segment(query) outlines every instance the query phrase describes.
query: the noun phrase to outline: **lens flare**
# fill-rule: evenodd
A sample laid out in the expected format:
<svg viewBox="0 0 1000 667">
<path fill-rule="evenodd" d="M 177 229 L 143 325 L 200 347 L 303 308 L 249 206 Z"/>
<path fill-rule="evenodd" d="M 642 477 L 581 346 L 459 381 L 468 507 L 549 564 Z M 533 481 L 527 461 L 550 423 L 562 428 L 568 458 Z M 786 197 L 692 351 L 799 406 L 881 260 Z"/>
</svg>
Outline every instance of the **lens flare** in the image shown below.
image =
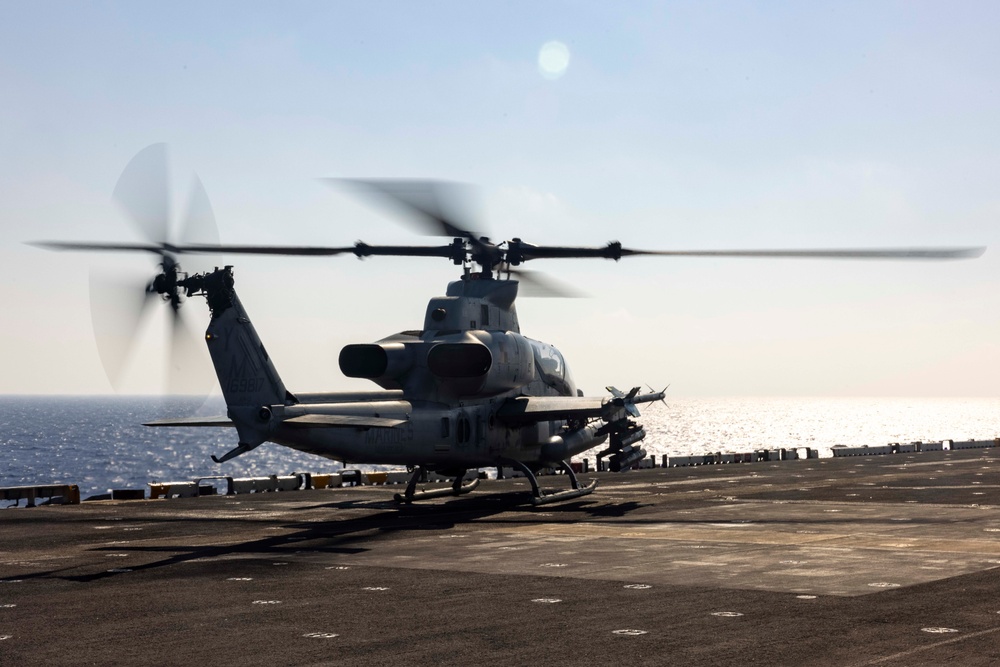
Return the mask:
<svg viewBox="0 0 1000 667">
<path fill-rule="evenodd" d="M 561 42 L 557 41 L 551 41 L 544 44 L 539 51 L 538 60 L 538 64 L 539 70 L 543 77 L 550 79 L 557 79 L 564 75 L 570 62 L 570 52 L 567 46 Z"/>
</svg>

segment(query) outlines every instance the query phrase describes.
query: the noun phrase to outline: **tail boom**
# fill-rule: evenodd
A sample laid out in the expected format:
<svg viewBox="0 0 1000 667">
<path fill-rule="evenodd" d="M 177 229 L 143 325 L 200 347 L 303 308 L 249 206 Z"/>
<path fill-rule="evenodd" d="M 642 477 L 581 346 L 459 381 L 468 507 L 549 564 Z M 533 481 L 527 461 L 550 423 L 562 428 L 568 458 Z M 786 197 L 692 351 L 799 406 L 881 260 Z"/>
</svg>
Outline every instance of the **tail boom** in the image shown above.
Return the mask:
<svg viewBox="0 0 1000 667">
<path fill-rule="evenodd" d="M 234 289 L 232 268 L 228 266 L 205 276 L 203 288 L 213 315 L 206 331 L 206 341 L 228 409 L 228 414 L 238 432 L 240 445 L 252 448 L 267 440 L 271 430 L 277 425 L 270 406 L 296 403 L 295 397 L 287 391 Z"/>
</svg>

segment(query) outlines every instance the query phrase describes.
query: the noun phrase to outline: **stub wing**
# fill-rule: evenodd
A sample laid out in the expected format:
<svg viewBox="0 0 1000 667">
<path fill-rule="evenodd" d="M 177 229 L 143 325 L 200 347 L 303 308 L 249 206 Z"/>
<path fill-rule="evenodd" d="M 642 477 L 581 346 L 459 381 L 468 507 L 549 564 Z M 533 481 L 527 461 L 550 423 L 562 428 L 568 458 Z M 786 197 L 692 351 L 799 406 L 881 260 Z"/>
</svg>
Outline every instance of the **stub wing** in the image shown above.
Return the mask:
<svg viewBox="0 0 1000 667">
<path fill-rule="evenodd" d="M 512 424 L 527 424 L 546 421 L 601 419 L 607 422 L 616 421 L 629 416 L 638 416 L 636 404 L 663 400 L 665 395 L 663 391 L 639 395 L 637 387 L 627 394 L 610 387 L 611 397 L 533 396 L 522 396 L 507 399 L 497 413 L 497 418 Z"/>
<path fill-rule="evenodd" d="M 589 419 L 601 417 L 606 399 L 599 397 L 573 397 L 565 396 L 543 397 L 532 397 L 522 396 L 506 400 L 497 413 L 497 419 L 514 424 L 524 424 L 547 421 L 578 419 Z"/>
</svg>

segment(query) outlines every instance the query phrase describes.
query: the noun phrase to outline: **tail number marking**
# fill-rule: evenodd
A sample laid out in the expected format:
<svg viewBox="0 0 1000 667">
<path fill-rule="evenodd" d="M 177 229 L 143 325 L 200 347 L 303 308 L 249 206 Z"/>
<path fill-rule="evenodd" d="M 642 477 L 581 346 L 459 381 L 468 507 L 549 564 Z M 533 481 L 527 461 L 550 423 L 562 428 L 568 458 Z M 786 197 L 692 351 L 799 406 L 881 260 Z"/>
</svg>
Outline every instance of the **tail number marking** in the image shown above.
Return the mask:
<svg viewBox="0 0 1000 667">
<path fill-rule="evenodd" d="M 251 393 L 260 391 L 263 387 L 265 382 L 265 378 L 244 378 L 234 377 L 229 380 L 227 388 L 228 392 L 233 393 Z"/>
</svg>

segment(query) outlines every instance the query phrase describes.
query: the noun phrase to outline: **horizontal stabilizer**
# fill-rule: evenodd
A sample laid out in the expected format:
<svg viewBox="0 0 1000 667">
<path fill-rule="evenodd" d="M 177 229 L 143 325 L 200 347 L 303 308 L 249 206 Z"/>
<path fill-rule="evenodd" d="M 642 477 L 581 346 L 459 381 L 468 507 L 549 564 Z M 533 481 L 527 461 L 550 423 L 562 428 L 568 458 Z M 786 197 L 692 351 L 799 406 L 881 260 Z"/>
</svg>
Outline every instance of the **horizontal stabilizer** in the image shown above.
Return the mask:
<svg viewBox="0 0 1000 667">
<path fill-rule="evenodd" d="M 319 393 L 295 393 L 298 404 L 329 404 L 363 402 L 394 401 L 399 401 L 403 399 L 403 392 L 399 390 L 384 390 L 378 391 L 335 392 Z"/>
<path fill-rule="evenodd" d="M 356 415 L 310 414 L 287 419 L 281 423 L 285 425 L 299 427 L 320 427 L 391 428 L 406 423 L 406 420 L 370 416 Z"/>
<path fill-rule="evenodd" d="M 143 424 L 144 426 L 165 427 L 230 427 L 234 426 L 232 420 L 225 416 L 216 416 L 214 417 L 196 417 L 167 419 L 157 420 Z"/>
</svg>

